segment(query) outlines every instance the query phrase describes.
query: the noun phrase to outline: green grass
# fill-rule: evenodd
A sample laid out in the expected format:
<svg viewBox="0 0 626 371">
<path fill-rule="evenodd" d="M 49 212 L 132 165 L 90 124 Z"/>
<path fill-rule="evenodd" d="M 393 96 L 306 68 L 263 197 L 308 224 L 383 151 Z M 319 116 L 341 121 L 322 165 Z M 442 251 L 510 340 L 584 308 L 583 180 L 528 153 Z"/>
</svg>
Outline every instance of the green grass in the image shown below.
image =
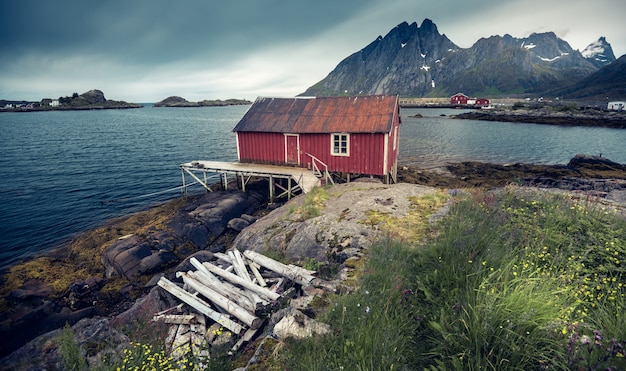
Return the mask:
<svg viewBox="0 0 626 371">
<path fill-rule="evenodd" d="M 335 298 L 318 319 L 332 325 L 333 335 L 302 341 L 290 341 L 281 355 L 290 369 L 315 370 L 337 369 L 376 370 L 408 369 L 453 370 L 605 369 L 609 367 L 625 370 L 626 318 L 623 313 L 626 299 L 626 270 L 622 261 L 626 254 L 626 221 L 591 199 L 578 199 L 542 194 L 523 195 L 517 190 L 506 190 L 500 193 L 478 192 L 456 200 L 448 216 L 435 227 L 437 238 L 423 244 L 385 240 L 372 247 L 358 287 L 352 294 Z"/>
<path fill-rule="evenodd" d="M 316 320 L 329 324 L 333 330 L 329 335 L 300 340 L 279 341 L 255 369 L 282 370 L 584 370 L 626 369 L 625 349 L 626 343 L 626 220 L 593 198 L 575 198 L 511 188 L 495 192 L 476 191 L 459 194 L 450 201 L 450 213 L 434 225 L 427 224 L 426 218 L 444 198 L 431 196 L 415 202 L 415 212 L 430 209 L 401 225 L 424 229 L 412 239 L 389 228 L 389 237 L 370 247 L 350 293 L 324 296 L 314 308 Z M 158 348 L 152 348 L 142 341 L 127 349 L 118 367 L 122 369 L 169 368 L 193 368 L 197 363 L 193 359 L 177 365 Z M 64 354 L 67 365 L 80 365 L 80 351 L 66 332 Z M 316 209 L 326 201 L 325 192 L 311 195 L 303 210 Z M 218 369 L 229 362 L 208 364 Z"/>
<path fill-rule="evenodd" d="M 362 277 L 360 286 L 349 295 L 335 297 L 319 320 L 329 323 L 333 326 L 333 334 L 322 339 L 313 338 L 302 341 L 290 341 L 287 347 L 289 351 L 286 357 L 287 369 L 308 370 L 371 370 L 376 369 L 395 370 L 407 363 L 407 357 L 411 354 L 412 344 L 406 341 L 415 333 L 417 323 L 412 315 L 411 304 L 406 301 L 411 292 L 412 265 L 411 260 L 412 252 L 400 244 L 390 241 L 384 241 L 371 248 L 368 262 L 365 267 L 366 274 Z"/>
<path fill-rule="evenodd" d="M 73 370 L 80 371 L 86 369 L 87 366 L 87 362 L 80 347 L 77 342 L 69 324 L 66 324 L 58 338 L 60 352 L 64 362 L 64 370 Z"/>
<path fill-rule="evenodd" d="M 328 199 L 329 195 L 326 188 L 322 187 L 314 187 L 311 191 L 306 194 L 303 203 L 298 207 L 289 209 L 288 215 L 295 213 L 300 214 L 301 219 L 304 220 L 316 217 L 321 215 L 324 207 L 325 207 L 325 203 Z"/>
</svg>

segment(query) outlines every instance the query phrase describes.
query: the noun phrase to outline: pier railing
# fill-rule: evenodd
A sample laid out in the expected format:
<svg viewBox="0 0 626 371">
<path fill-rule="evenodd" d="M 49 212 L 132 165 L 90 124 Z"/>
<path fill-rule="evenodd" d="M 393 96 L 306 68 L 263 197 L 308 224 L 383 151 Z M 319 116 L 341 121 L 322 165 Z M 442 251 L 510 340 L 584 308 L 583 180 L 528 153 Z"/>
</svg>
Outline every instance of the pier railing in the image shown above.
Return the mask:
<svg viewBox="0 0 626 371">
<path fill-rule="evenodd" d="M 323 162 L 319 159 L 313 155 L 307 152 L 306 151 L 306 155 L 307 155 L 311 158 L 312 170 L 318 177 L 322 177 L 326 180 L 326 184 L 330 183 L 334 185 L 334 182 L 328 170 L 328 166 Z M 319 166 L 323 167 L 324 170 L 323 173 Z"/>
</svg>

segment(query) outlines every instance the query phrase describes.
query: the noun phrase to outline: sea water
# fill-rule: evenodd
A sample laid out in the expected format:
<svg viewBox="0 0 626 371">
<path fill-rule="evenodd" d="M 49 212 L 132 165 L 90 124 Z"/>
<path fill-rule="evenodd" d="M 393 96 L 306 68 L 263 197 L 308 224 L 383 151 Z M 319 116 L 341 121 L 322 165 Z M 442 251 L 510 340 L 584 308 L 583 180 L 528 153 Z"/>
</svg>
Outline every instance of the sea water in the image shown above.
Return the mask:
<svg viewBox="0 0 626 371">
<path fill-rule="evenodd" d="M 4 267 L 65 243 L 77 234 L 103 224 L 109 219 L 138 211 L 181 196 L 182 177 L 179 164 L 196 160 L 237 161 L 236 140 L 232 130 L 249 106 L 186 108 L 157 108 L 147 105 L 141 109 L 0 113 L 0 268 Z M 551 164 L 566 163 L 576 154 L 602 155 L 616 162 L 626 163 L 626 130 L 616 129 L 539 125 L 451 119 L 459 110 L 437 109 L 402 109 L 399 163 L 424 167 L 441 166 L 448 162 L 471 160 L 500 163 L 522 162 Z"/>
</svg>

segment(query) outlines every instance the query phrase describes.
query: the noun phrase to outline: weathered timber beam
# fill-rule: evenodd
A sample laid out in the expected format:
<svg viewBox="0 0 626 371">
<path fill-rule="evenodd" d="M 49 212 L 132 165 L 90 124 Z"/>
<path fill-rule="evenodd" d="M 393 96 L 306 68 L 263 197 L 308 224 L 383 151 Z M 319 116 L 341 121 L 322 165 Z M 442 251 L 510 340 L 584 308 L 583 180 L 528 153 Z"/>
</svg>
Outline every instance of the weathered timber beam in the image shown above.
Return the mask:
<svg viewBox="0 0 626 371">
<path fill-rule="evenodd" d="M 199 183 L 208 191 L 212 191 L 208 184 L 204 182 L 198 177 L 189 170 L 183 167 L 182 166 L 183 171 L 184 171 L 187 173 L 194 179 Z"/>
<path fill-rule="evenodd" d="M 263 297 L 267 298 L 272 301 L 278 300 L 281 296 L 279 294 L 268 289 L 260 286 L 250 281 L 248 281 L 238 276 L 207 262 L 202 264 L 213 273 L 231 282 L 241 286 Z"/>
<path fill-rule="evenodd" d="M 275 272 L 293 281 L 302 285 L 307 286 L 311 284 L 315 277 L 300 270 L 297 270 L 275 260 L 250 250 L 246 250 L 243 254 L 247 258 L 257 263 L 262 266 Z"/>
<path fill-rule="evenodd" d="M 257 310 L 256 305 L 250 300 L 246 297 L 244 292 L 240 290 L 236 291 L 231 289 L 231 287 L 227 287 L 227 283 L 220 281 L 217 279 L 213 280 L 203 272 L 198 270 L 194 272 L 189 273 L 192 277 L 208 287 L 219 293 L 221 295 L 235 302 L 242 307 L 253 313 Z"/>
<path fill-rule="evenodd" d="M 251 261 L 250 262 L 249 260 L 248 265 L 253 274 L 257 280 L 259 285 L 263 287 L 267 287 L 267 284 L 265 280 L 261 274 L 258 268 L 258 264 Z"/>
<path fill-rule="evenodd" d="M 187 273 L 182 273 L 182 277 L 185 283 L 215 304 L 225 310 L 230 314 L 237 318 L 250 327 L 256 329 L 262 324 L 262 320 L 251 313 L 233 301 L 223 296 L 200 282 Z"/>
<path fill-rule="evenodd" d="M 192 323 L 197 318 L 192 314 L 187 315 L 157 315 L 153 316 L 153 321 L 160 321 L 169 324 L 184 324 L 188 325 Z"/>
<path fill-rule="evenodd" d="M 240 252 L 236 249 L 234 250 L 228 251 L 228 255 L 231 257 L 232 264 L 234 267 L 234 269 L 238 276 L 249 281 L 252 281 L 249 274 L 248 275 L 247 269 Z"/>
<path fill-rule="evenodd" d="M 235 334 L 238 334 L 245 328 L 234 321 L 228 316 L 217 312 L 210 308 L 209 304 L 189 293 L 184 290 L 162 276 L 157 284 L 161 287 L 192 307 L 221 325 L 225 327 Z"/>
</svg>

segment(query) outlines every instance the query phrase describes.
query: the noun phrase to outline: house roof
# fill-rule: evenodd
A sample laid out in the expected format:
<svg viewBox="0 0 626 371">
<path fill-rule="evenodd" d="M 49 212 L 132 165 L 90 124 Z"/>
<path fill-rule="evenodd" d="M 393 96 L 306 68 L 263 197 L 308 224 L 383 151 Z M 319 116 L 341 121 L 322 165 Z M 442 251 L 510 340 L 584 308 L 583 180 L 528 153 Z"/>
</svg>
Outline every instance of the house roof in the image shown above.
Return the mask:
<svg viewBox="0 0 626 371">
<path fill-rule="evenodd" d="M 393 124 L 394 116 L 399 112 L 397 96 L 387 96 L 378 95 L 374 96 L 342 97 L 292 98 L 258 98 L 235 127 L 232 131 L 239 132 L 247 131 L 258 132 L 299 133 L 331 133 L 336 132 L 359 133 L 385 133 L 390 132 Z"/>
<path fill-rule="evenodd" d="M 457 93 L 455 94 L 449 98 L 452 98 L 458 96 L 462 96 L 468 98 L 469 98 L 468 96 L 462 93 Z"/>
</svg>

